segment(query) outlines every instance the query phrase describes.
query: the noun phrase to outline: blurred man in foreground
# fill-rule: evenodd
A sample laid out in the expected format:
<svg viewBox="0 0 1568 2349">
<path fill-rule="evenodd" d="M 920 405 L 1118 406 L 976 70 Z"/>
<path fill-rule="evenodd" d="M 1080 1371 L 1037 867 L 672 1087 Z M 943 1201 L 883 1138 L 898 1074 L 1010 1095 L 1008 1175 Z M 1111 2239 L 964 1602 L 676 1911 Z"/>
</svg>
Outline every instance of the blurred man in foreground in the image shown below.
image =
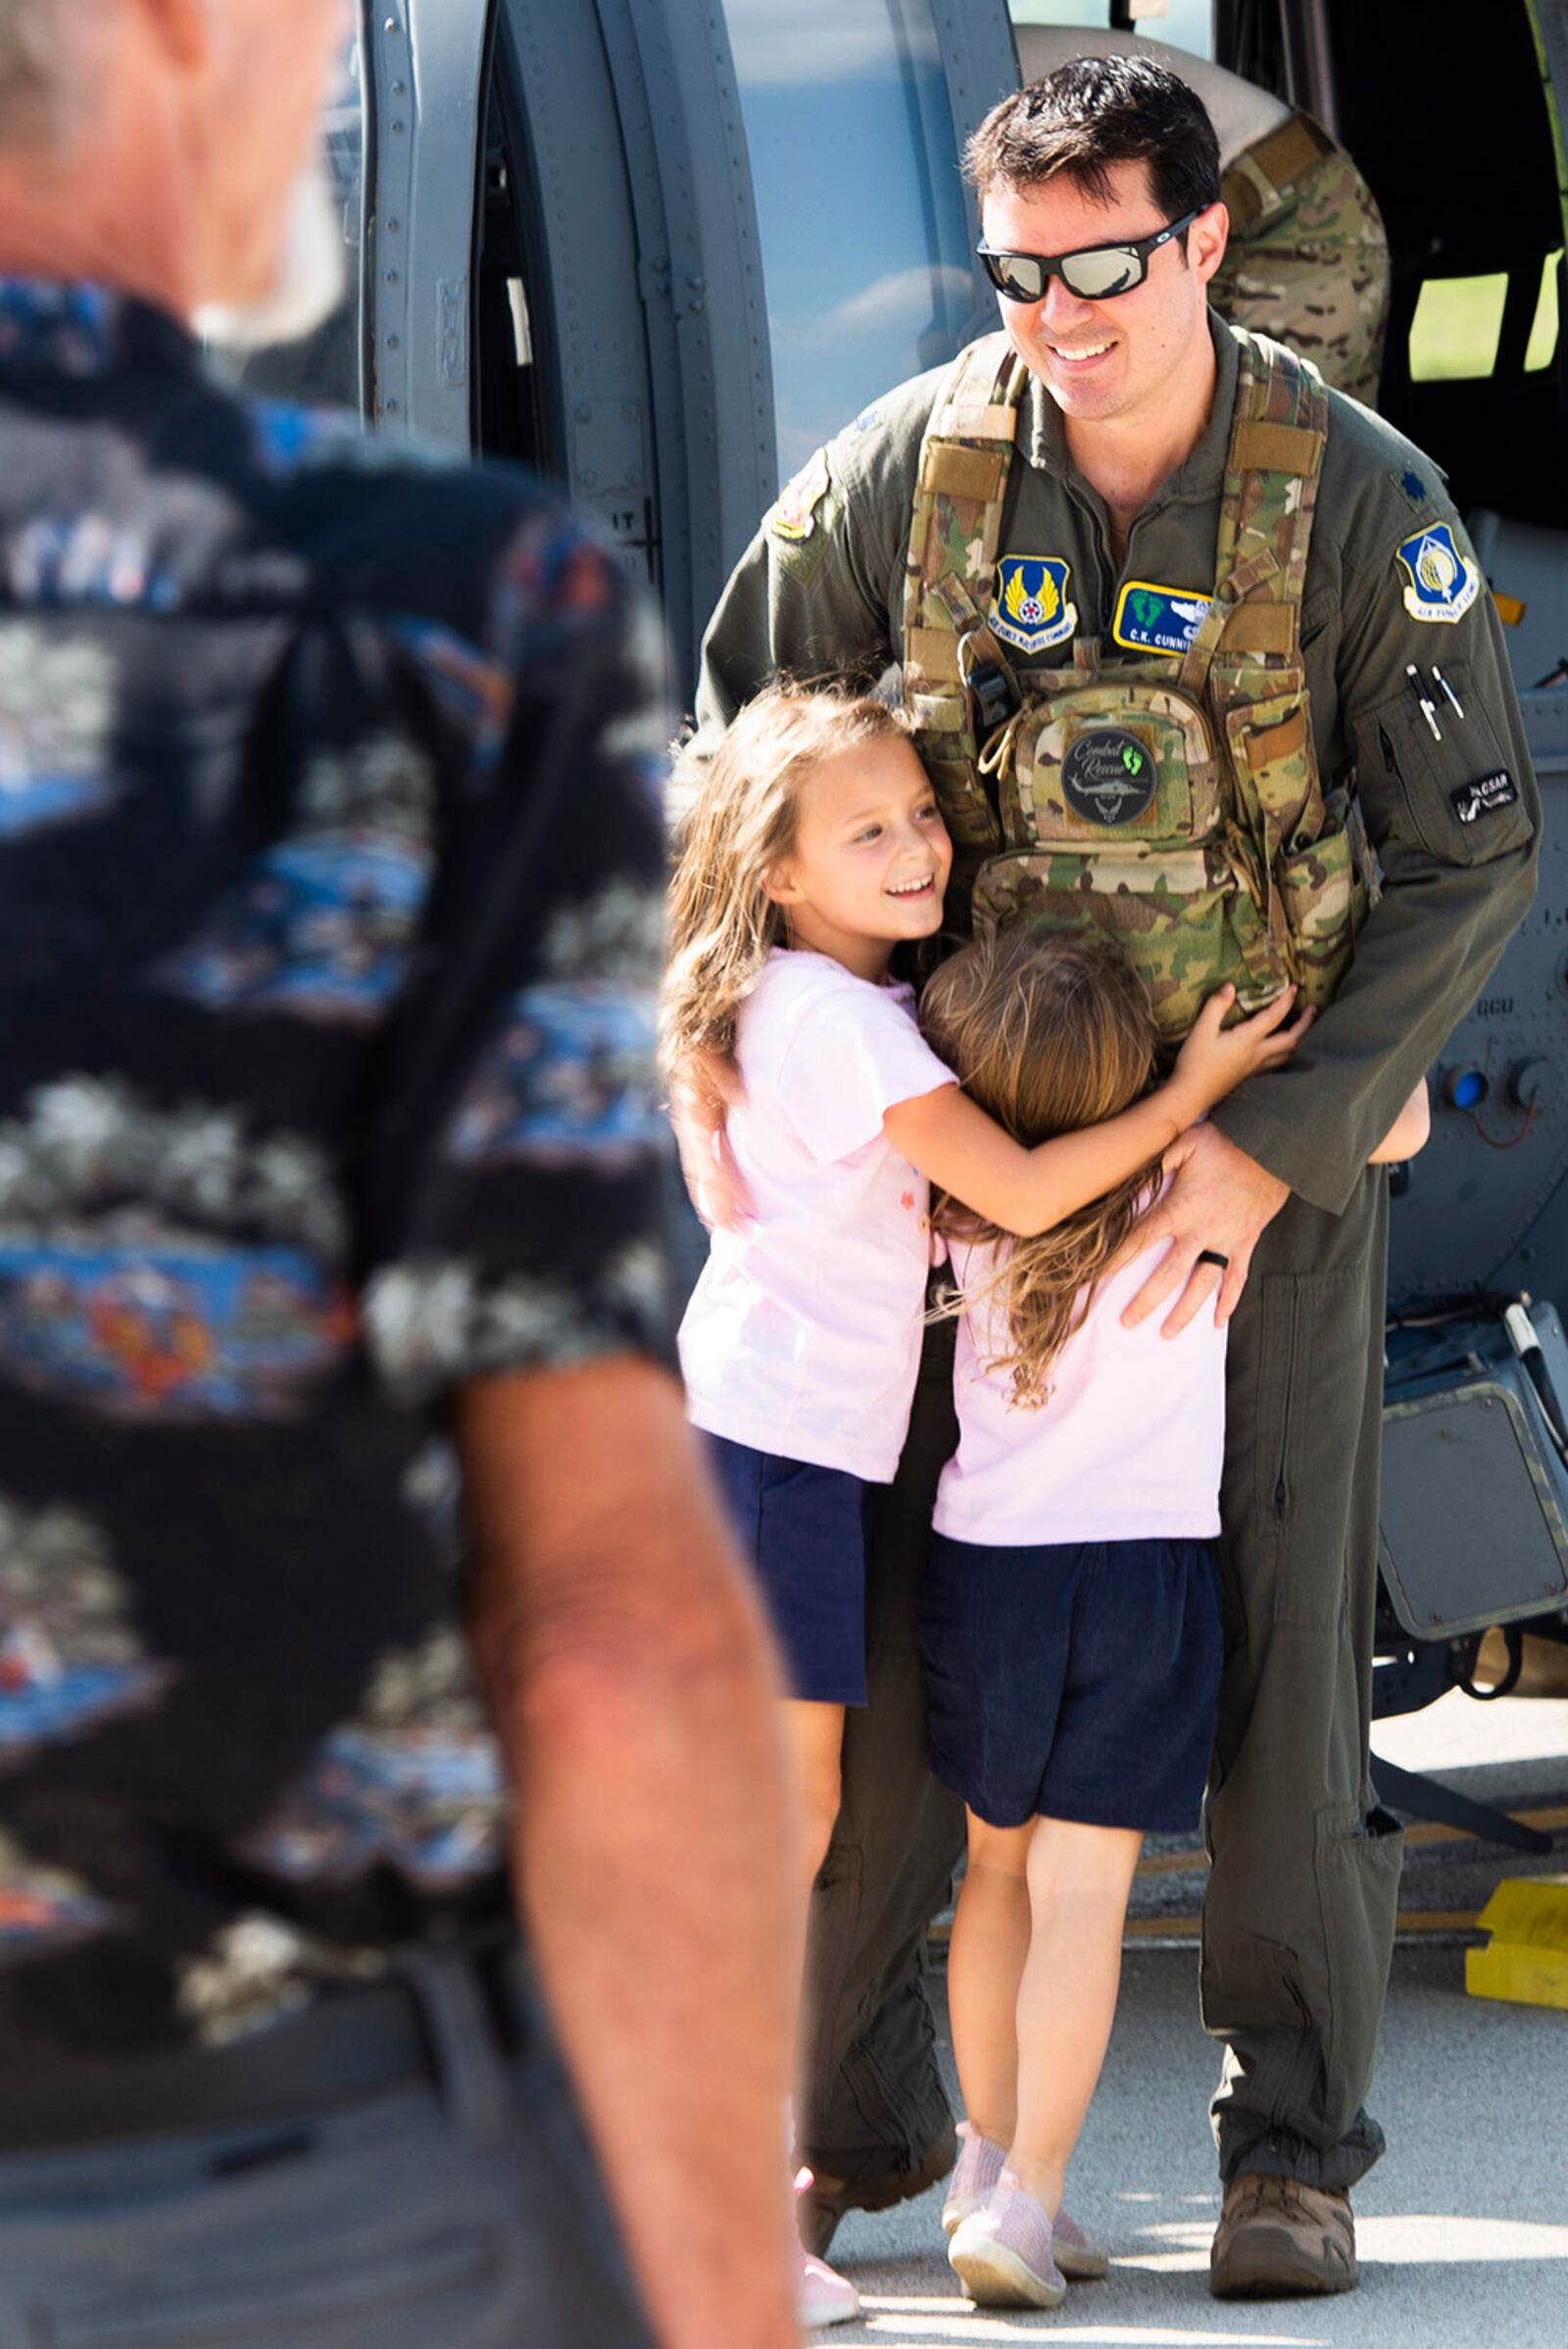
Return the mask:
<svg viewBox="0 0 1568 2349">
<path fill-rule="evenodd" d="M 318 0 L 0 0 L 0 2333 L 248 2343 L 785 2349 L 794 2336 L 777 2150 L 799 1936 L 783 1880 L 757 1863 L 788 1838 L 766 1649 L 692 1467 L 664 1340 L 658 1118 L 641 1013 L 659 954 L 658 628 L 591 542 L 525 482 L 378 452 L 347 421 L 236 404 L 204 381 L 186 322 L 202 305 L 270 302 L 338 12 Z M 640 2311 L 522 1989 L 506 1915 L 511 1875 L 640 2288 Z"/>
</svg>

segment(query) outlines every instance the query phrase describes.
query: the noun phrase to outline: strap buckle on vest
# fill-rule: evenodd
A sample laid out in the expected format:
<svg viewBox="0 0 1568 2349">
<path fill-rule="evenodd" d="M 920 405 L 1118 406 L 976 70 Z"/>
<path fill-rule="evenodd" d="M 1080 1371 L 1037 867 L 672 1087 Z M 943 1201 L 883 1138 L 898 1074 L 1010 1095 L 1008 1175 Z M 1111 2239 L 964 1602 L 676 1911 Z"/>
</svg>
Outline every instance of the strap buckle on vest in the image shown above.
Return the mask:
<svg viewBox="0 0 1568 2349">
<path fill-rule="evenodd" d="M 1009 673 L 998 663 L 974 659 L 975 639 L 984 623 L 979 618 L 959 635 L 957 646 L 957 661 L 960 679 L 972 697 L 976 739 L 983 740 L 1010 717 L 1016 705 L 1015 689 Z"/>
</svg>

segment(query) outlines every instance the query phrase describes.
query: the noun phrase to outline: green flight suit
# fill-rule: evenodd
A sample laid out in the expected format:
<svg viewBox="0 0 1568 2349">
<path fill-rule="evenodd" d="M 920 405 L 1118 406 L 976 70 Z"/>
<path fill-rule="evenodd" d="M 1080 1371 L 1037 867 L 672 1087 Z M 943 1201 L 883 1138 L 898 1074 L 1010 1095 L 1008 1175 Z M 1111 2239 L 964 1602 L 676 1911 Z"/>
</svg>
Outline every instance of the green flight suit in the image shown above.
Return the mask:
<svg viewBox="0 0 1568 2349">
<path fill-rule="evenodd" d="M 1335 393 L 1305 581 L 1301 631 L 1319 767 L 1326 787 L 1354 773 L 1385 888 L 1359 938 L 1352 969 L 1286 1070 L 1261 1076 L 1214 1112 L 1217 1127 L 1295 1194 L 1263 1235 L 1231 1338 L 1221 1555 L 1228 1643 L 1206 1826 L 1213 1862 L 1204 1911 L 1201 1987 L 1205 2027 L 1227 2045 L 1213 2116 L 1223 2177 L 1271 2170 L 1333 2188 L 1350 2185 L 1379 2155 L 1384 2138 L 1364 2108 L 1393 1942 L 1401 1833 L 1376 1805 L 1368 1768 L 1388 1183 L 1365 1161 L 1485 981 L 1532 898 L 1540 805 L 1493 605 L 1433 464 L 1377 417 Z M 949 1434 L 936 1360 L 872 1556 L 869 1710 L 850 1718 L 844 1810 L 813 1907 L 810 2002 L 816 2024 L 801 2123 L 805 2157 L 848 2179 L 913 2164 L 946 2125 L 921 1980 L 921 1931 L 959 1848 L 955 1809 L 913 1764 L 923 1717 L 911 1619 L 925 1506 Z M 785 491 L 732 576 L 706 640 L 698 718 L 711 736 L 772 670 L 879 672 L 898 659 L 913 476 L 940 370 L 878 401 Z M 1106 638 L 1120 586 L 1132 580 L 1199 596 L 1213 588 L 1219 498 L 1237 373 L 1236 340 L 1211 313 L 1219 382 L 1200 444 L 1133 523 L 1119 574 L 1104 506 L 1067 461 L 1058 413 L 1037 381 L 1029 385 L 998 554 L 1069 566 L 1058 601 L 1082 636 Z M 1465 712 L 1438 698 L 1436 740 L 1404 671 L 1441 665 Z M 1024 672 L 1067 658 L 1055 644 L 1012 657 Z"/>
</svg>

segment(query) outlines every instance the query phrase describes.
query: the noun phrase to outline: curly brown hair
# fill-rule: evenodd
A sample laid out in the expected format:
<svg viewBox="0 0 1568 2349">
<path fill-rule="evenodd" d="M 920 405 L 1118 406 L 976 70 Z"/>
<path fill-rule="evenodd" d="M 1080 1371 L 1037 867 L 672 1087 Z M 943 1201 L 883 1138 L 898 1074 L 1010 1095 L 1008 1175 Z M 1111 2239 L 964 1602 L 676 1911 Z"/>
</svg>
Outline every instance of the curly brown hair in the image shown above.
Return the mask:
<svg viewBox="0 0 1568 2349">
<path fill-rule="evenodd" d="M 1157 1035 L 1145 988 L 1120 951 L 1106 944 L 1011 928 L 976 941 L 952 955 L 927 983 L 919 1007 L 921 1030 L 975 1101 L 1025 1147 L 1108 1119 L 1141 1096 L 1154 1075 Z M 1039 1406 L 1049 1395 L 1048 1368 L 1086 1311 L 1096 1288 L 1123 1246 L 1158 1180 L 1159 1162 L 1153 1158 L 1117 1187 L 1040 1235 L 1016 1241 L 946 1194 L 933 1202 L 933 1224 L 944 1236 L 998 1250 L 995 1271 L 975 1288 L 952 1296 L 943 1310 L 956 1315 L 987 1298 L 1004 1313 L 1012 1346 L 986 1366 L 1011 1372 L 1015 1402 Z"/>
</svg>

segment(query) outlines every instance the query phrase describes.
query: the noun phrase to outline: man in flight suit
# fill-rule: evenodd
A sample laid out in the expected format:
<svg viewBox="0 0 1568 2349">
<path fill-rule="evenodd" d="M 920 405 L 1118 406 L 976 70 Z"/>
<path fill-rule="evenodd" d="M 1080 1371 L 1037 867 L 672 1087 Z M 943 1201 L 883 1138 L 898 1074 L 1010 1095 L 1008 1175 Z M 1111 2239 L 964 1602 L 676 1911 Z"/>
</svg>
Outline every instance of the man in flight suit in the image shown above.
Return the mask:
<svg viewBox="0 0 1568 2349">
<path fill-rule="evenodd" d="M 1358 799 L 1382 886 L 1348 971 L 1288 1070 L 1255 1079 L 1189 1140 L 1157 1226 L 1175 1245 L 1132 1310 L 1162 1313 L 1172 1335 L 1200 1310 L 1233 1316 L 1222 1542 L 1228 1648 L 1206 1825 L 1213 1861 L 1203 1926 L 1202 2017 L 1226 2050 L 1212 2114 L 1226 2199 L 1210 2267 L 1216 2294 L 1346 2290 L 1357 2280 L 1348 2192 L 1384 2147 L 1365 2106 L 1395 1928 L 1401 1833 L 1375 1801 L 1368 1761 L 1388 1186 L 1367 1155 L 1484 982 L 1531 900 L 1539 805 L 1492 604 L 1438 469 L 1390 427 L 1332 392 L 1298 624 L 1318 775 Z M 1067 66 L 995 108 L 967 156 L 992 252 L 1059 260 L 1105 244 L 1144 244 L 1142 275 L 1103 299 L 1074 293 L 1056 266 L 1035 298 L 1000 298 L 1001 324 L 1026 370 L 992 575 L 974 585 L 1026 701 L 1032 673 L 1071 661 L 1073 640 L 1091 640 L 1103 679 L 1197 628 L 1216 586 L 1216 542 L 1244 345 L 1205 303 L 1228 236 L 1213 128 L 1187 85 L 1148 59 L 1092 59 Z M 959 1845 L 958 1820 L 918 1767 L 922 1716 L 911 1592 L 948 1422 L 938 1358 L 872 1547 L 869 1707 L 846 1737 L 843 1817 L 817 1890 L 811 1948 L 819 2020 L 802 2118 L 804 2155 L 818 2167 L 817 2245 L 845 2207 L 880 2207 L 922 2185 L 942 2157 L 947 2125 L 921 1979 L 921 1932 Z M 785 490 L 729 582 L 706 643 L 698 718 L 710 738 L 773 669 L 877 671 L 902 659 L 910 515 L 941 369 L 875 403 Z M 733 1207 L 721 1152 L 700 1202 L 720 1218 Z M 693 1104 L 689 1147 L 715 1102 Z M 1039 593 L 1004 599 L 1009 577 Z"/>
</svg>

